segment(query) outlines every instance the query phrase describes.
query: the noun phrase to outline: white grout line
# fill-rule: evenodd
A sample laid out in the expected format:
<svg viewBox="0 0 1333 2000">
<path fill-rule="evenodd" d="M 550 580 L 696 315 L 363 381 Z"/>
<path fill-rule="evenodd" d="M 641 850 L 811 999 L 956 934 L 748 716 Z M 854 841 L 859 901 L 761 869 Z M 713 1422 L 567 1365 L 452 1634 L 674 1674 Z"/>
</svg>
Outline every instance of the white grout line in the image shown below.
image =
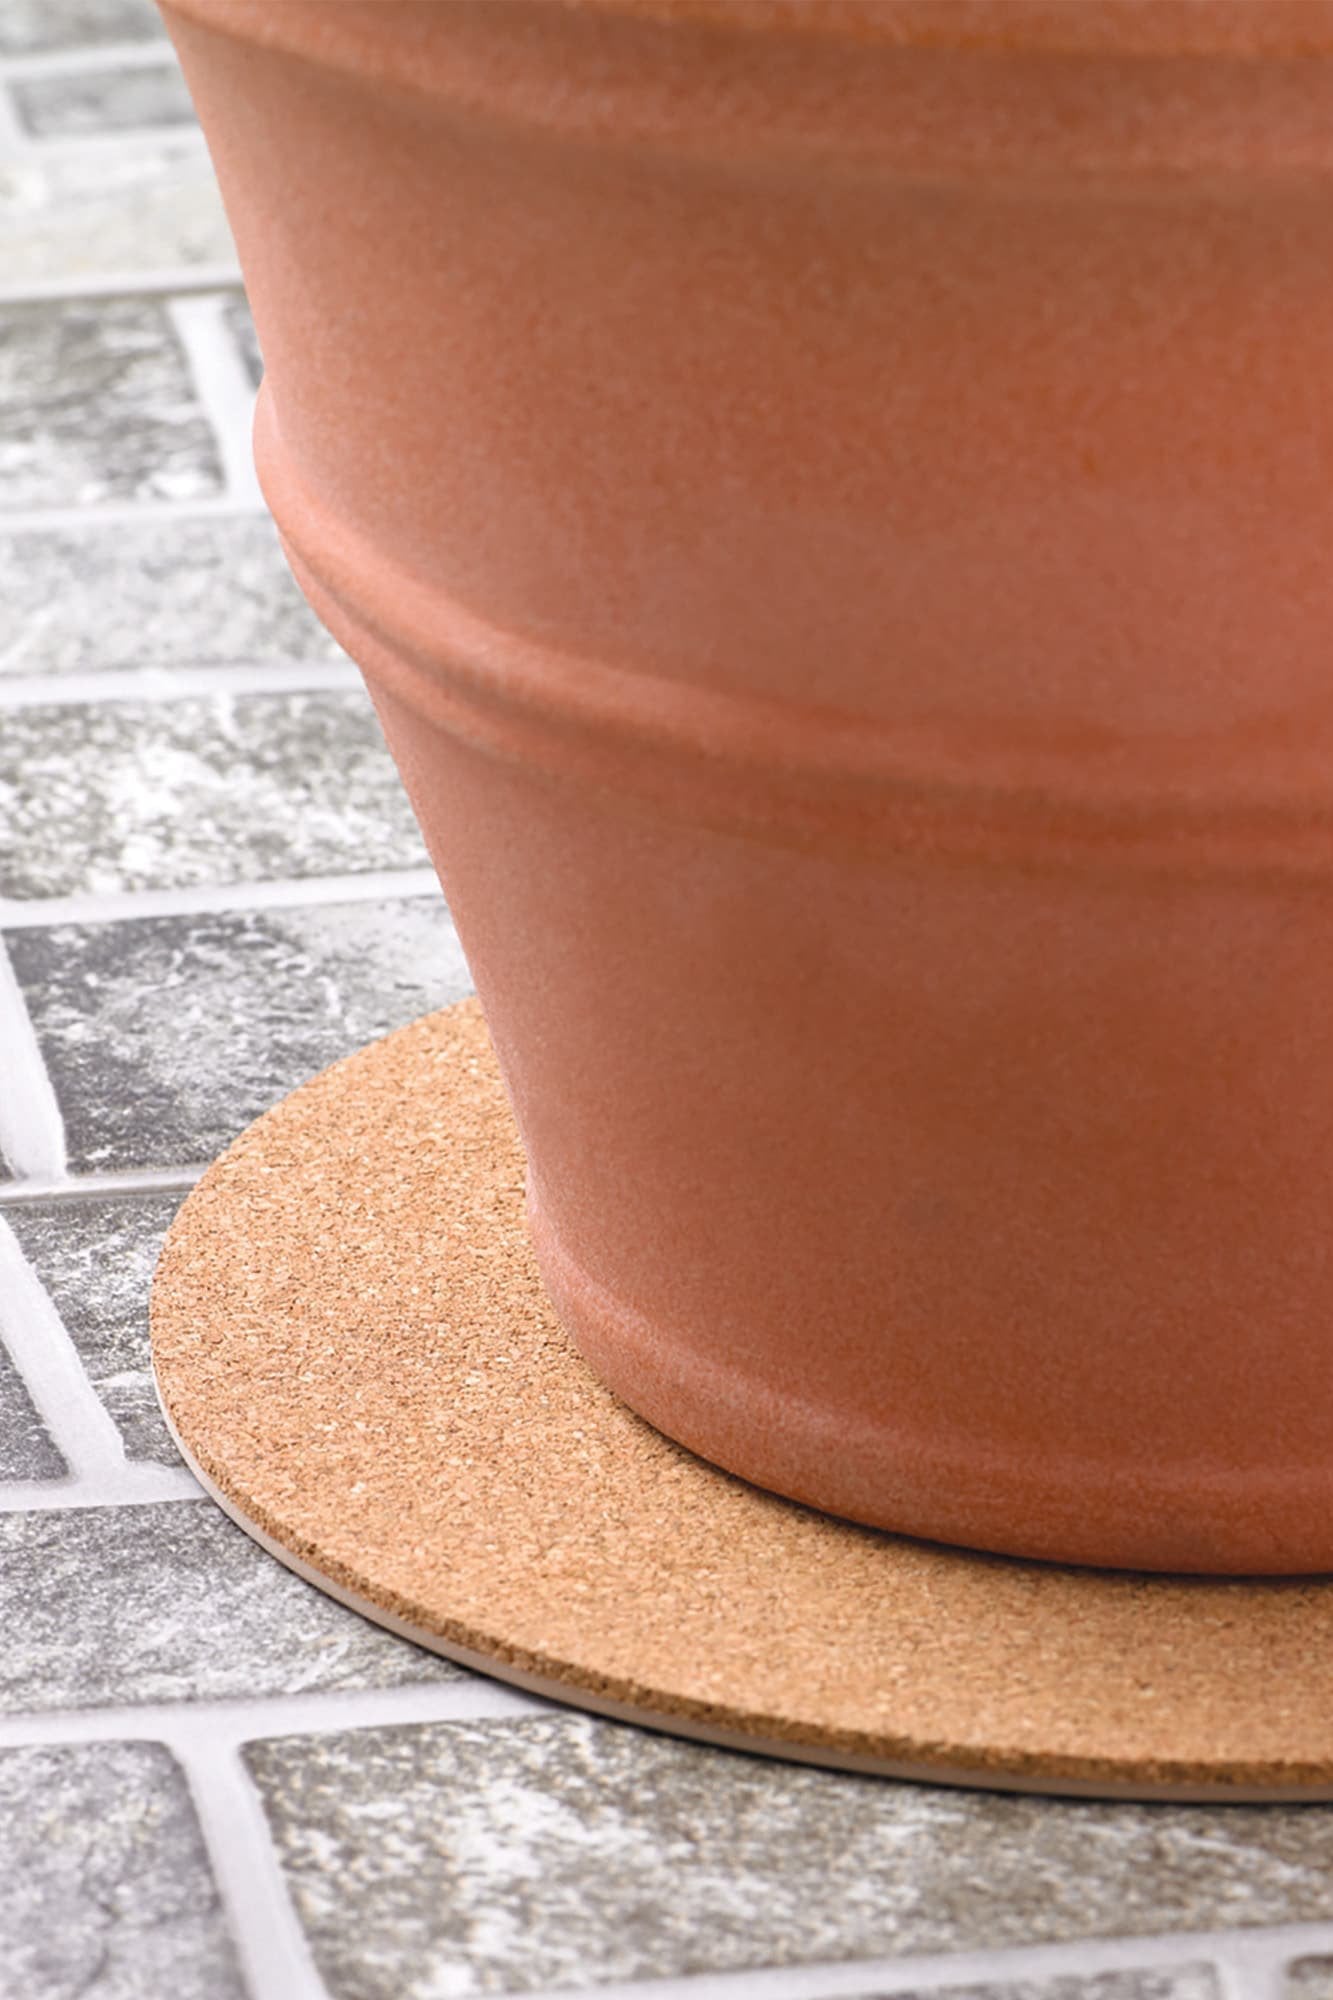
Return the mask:
<svg viewBox="0 0 1333 2000">
<path fill-rule="evenodd" d="M 1333 1921 L 1222 1930 L 1172 1931 L 795 1965 L 598 1984 L 596 2000 L 838 2000 L 842 1996 L 948 1988 L 997 1978 L 1035 1979 L 1066 1974 L 1215 1962 L 1232 1975 L 1226 1983 L 1256 1995 L 1278 1967 L 1298 1956 L 1333 1953 Z M 564 1713 L 557 1707 L 477 1675 L 454 1682 L 167 1704 L 148 1704 L 88 1711 L 53 1711 L 0 1717 L 0 1750 L 42 1744 L 138 1740 L 162 1741 L 185 1762 L 234 1754 L 245 1743 L 274 1738 Z M 260 1828 L 242 1811 L 237 1817 L 256 1834 Z M 555 2000 L 555 1993 L 539 1992 L 531 2000 Z"/>
<path fill-rule="evenodd" d="M 186 1467 L 125 1461 L 120 1471 L 44 1481 L 17 1481 L 0 1483 L 0 1515 L 74 1511 L 142 1505 L 154 1505 L 204 1498 L 203 1490 Z"/>
<path fill-rule="evenodd" d="M 1144 1937 L 1094 1939 L 1030 1945 L 996 1946 L 977 1950 L 690 1975 L 654 1980 L 609 1983 L 596 1987 L 597 2000 L 838 2000 L 838 1996 L 871 1996 L 947 1990 L 959 1986 L 1028 1982 L 1136 1968 L 1158 1969 L 1224 1962 L 1237 1933 L 1173 1933 Z M 1268 1950 L 1282 1952 L 1291 1933 L 1269 1934 Z M 526 1995 L 525 2000 L 555 2000 L 558 1989 Z"/>
<path fill-rule="evenodd" d="M 542 1705 L 494 1683 L 471 1679 L 459 1682 L 210 1703 L 197 1703 L 0 1719 L 0 1750 L 32 1744 L 140 1740 L 162 1741 L 179 1760 L 190 1788 L 214 1875 L 253 2000 L 324 2000 L 325 1990 L 315 1970 L 308 1942 L 289 1898 L 260 1796 L 240 1757 L 241 1745 L 260 1738 L 486 1717 L 506 1717 L 539 1711 Z"/>
<path fill-rule="evenodd" d="M 83 1198 L 160 1191 L 186 1191 L 196 1183 L 206 1169 L 204 1165 L 187 1165 L 176 1168 L 146 1169 L 68 1174 L 53 1178 L 0 1181 L 0 1205 L 20 1206 L 29 1203 L 50 1200 L 78 1200 Z"/>
<path fill-rule="evenodd" d="M 0 1717 L 0 1748 L 137 1740 L 161 1741 L 178 1757 L 190 1780 L 216 1873 L 252 1978 L 255 2000 L 305 2000 L 311 1989 L 308 1947 L 286 1896 L 261 1803 L 243 1766 L 233 1761 L 245 1743 L 274 1738 L 560 1713 L 559 1709 L 479 1676 L 455 1682 L 61 1712 Z M 1274 2000 L 1274 1982 L 1292 1958 L 1333 1953 L 1333 1922 L 1055 1941 L 599 1983 L 596 2000 L 855 2000 L 855 1996 L 948 1990 L 953 1987 L 1210 1964 L 1218 1968 L 1227 2000 Z M 568 2000 L 568 1988 L 536 1991 L 529 2000 Z"/>
<path fill-rule="evenodd" d="M 1229 1950 L 1225 1959 L 1214 1962 L 1219 1996 L 1219 2000 L 1260 2000 L 1259 1994 L 1253 1990 L 1253 1977 L 1248 1965 L 1240 1960 L 1234 1952 Z"/>
<path fill-rule="evenodd" d="M 0 898 L 0 931 L 68 924 L 90 924 L 151 917 L 232 913 L 249 914 L 268 909 L 405 898 L 440 897 L 439 884 L 432 868 L 425 866 L 410 869 L 371 871 L 362 874 L 201 885 L 193 887 L 81 893 L 60 897 L 26 900 Z M 3 1017 L 0 1013 L 0 1047 L 4 1046 Z M 33 1167 L 31 1173 L 54 1172 Z"/>
<path fill-rule="evenodd" d="M 1112 1937 L 1026 1945 L 998 1945 L 974 1950 L 751 1969 L 596 1985 L 596 2000 L 834 2000 L 947 1990 L 962 1987 L 1025 1983 L 1133 1969 L 1159 1969 L 1211 1964 L 1222 1972 L 1224 1992 L 1236 1976 L 1237 1964 L 1279 1966 L 1301 1952 L 1333 1945 L 1333 1926 L 1305 1925 L 1254 1932 L 1173 1932 L 1123 1938 Z M 569 1988 L 533 1991 L 524 2000 L 569 2000 Z"/>
<path fill-rule="evenodd" d="M 0 676 L 0 711 L 35 706 L 47 707 L 122 701 L 162 702 L 218 695 L 236 696 L 359 689 L 364 685 L 355 664 L 347 659 L 318 659 L 171 667 L 156 666 L 44 675 Z"/>
<path fill-rule="evenodd" d="M 113 1419 L 97 1396 L 54 1305 L 23 1253 L 8 1223 L 0 1217 L 0 1338 L 17 1368 L 47 1432 L 76 1479 L 122 1488 L 127 1477 L 140 1469 L 127 1467 L 122 1440 Z"/>
<path fill-rule="evenodd" d="M 152 40 L 105 43 L 99 46 L 66 48 L 0 57 L 0 79 L 24 79 L 88 74 L 148 66 L 172 68 L 176 66 L 172 45 L 166 38 L 158 37 Z"/>
<path fill-rule="evenodd" d="M 1263 1935 L 1256 1939 L 1242 1932 L 1226 1955 L 1219 1954 L 1219 1969 L 1223 2000 L 1282 2000 L 1288 1984 L 1285 1975 L 1286 1964 L 1296 1954 L 1285 1940 L 1279 1945 Z M 1333 1930 L 1329 1930 L 1323 1950 L 1333 1943 Z"/>
<path fill-rule="evenodd" d="M 393 1687 L 280 1693 L 229 1699 L 135 1704 L 89 1710 L 49 1710 L 20 1714 L 0 1714 L 0 1749 L 69 1742 L 159 1740 L 185 1752 L 196 1746 L 230 1751 L 257 1740 L 446 1722 L 503 1719 L 565 1711 L 482 1676 L 465 1675 L 456 1680 L 427 1680 Z"/>
<path fill-rule="evenodd" d="M 258 1790 L 236 1751 L 194 1747 L 185 1752 L 176 1751 L 189 1785 L 216 1884 L 250 2000 L 327 2000 L 327 1990 L 317 1971 L 311 1949 L 288 1892 Z"/>
<path fill-rule="evenodd" d="M 90 532 L 121 526 L 151 526 L 178 521 L 196 521 L 201 519 L 268 516 L 262 497 L 225 494 L 178 500 L 110 501 L 94 505 L 12 510 L 0 509 L 0 534 L 58 532 L 73 529 Z"/>
<path fill-rule="evenodd" d="M 552 1712 L 553 1707 L 478 1676 L 454 1683 L 73 1712 L 0 1718 L 0 1749 L 42 1744 L 137 1740 L 163 1741 L 179 1759 L 191 1782 L 216 1873 L 252 1978 L 256 2000 L 302 2000 L 311 1990 L 308 1948 L 285 1893 L 262 1806 L 243 1766 L 233 1762 L 244 1743 L 270 1738 L 488 1719 L 501 1720 Z M 1333 1923 L 1085 1939 L 697 1974 L 596 1985 L 597 2000 L 852 2000 L 853 1996 L 915 1992 L 1122 1970 L 1212 1964 L 1219 1967 L 1227 2000 L 1269 2000 L 1277 1970 L 1294 1957 L 1333 1951 Z M 568 2000 L 568 1988 L 535 1993 L 530 2000 Z"/>
<path fill-rule="evenodd" d="M 223 293 L 171 298 L 167 310 L 189 361 L 198 395 L 210 420 L 218 444 L 229 493 L 262 501 L 255 471 L 251 441 L 255 393 L 237 346 L 223 322 L 223 312 L 230 299 Z"/>
<path fill-rule="evenodd" d="M 199 264 L 148 269 L 143 271 L 77 274 L 61 278 L 34 280 L 13 286 L 0 286 L 0 305 L 34 304 L 72 302 L 149 294 L 187 295 L 222 292 L 233 294 L 243 289 L 239 267 L 229 264 Z M 99 505 L 96 510 L 99 517 L 103 510 Z"/>
<path fill-rule="evenodd" d="M 63 1120 L 21 988 L 0 937 L 0 1156 L 17 1177 L 60 1178 L 66 1170 L 66 1152 Z"/>
</svg>

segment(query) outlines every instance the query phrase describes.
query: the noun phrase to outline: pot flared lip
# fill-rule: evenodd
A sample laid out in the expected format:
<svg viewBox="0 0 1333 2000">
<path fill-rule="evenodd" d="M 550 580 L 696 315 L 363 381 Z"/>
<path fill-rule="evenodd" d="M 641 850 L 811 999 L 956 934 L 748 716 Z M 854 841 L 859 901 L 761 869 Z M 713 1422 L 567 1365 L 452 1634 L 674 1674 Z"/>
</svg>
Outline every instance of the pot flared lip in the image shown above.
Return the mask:
<svg viewBox="0 0 1333 2000">
<path fill-rule="evenodd" d="M 950 185 L 1040 186 L 1059 195 L 1100 186 L 1174 190 L 1186 179 L 1252 186 L 1275 177 L 1328 181 L 1333 163 L 1333 0 L 337 0 L 159 0 L 169 21 L 192 24 L 261 55 L 302 62 L 444 113 L 458 126 L 695 160 L 736 172 L 855 173 Z"/>
<path fill-rule="evenodd" d="M 1227 57 L 1249 59 L 1333 56 L 1333 0 L 527 0 L 552 15 L 620 18 L 666 29 L 702 30 L 774 42 L 799 41 L 979 54 L 1102 55 L 1113 58 Z M 307 9 L 288 0 L 164 0 L 168 11 L 273 47 L 310 46 L 298 18 Z M 439 0 L 365 0 L 351 11 L 374 19 L 379 37 L 407 33 L 439 9 Z M 500 15 L 521 0 L 479 0 Z"/>
<path fill-rule="evenodd" d="M 547 0 L 565 10 L 629 16 L 662 23 L 722 28 L 735 33 L 815 39 L 956 52 L 1138 56 L 1225 55 L 1243 58 L 1333 54 L 1333 0 Z"/>
</svg>

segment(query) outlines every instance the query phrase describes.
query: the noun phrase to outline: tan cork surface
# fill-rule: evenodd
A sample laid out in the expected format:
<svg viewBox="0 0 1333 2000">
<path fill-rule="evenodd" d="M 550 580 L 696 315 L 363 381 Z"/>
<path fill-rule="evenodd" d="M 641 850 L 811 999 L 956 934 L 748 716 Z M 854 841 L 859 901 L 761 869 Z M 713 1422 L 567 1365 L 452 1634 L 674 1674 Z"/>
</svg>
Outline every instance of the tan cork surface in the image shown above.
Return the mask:
<svg viewBox="0 0 1333 2000">
<path fill-rule="evenodd" d="M 191 1461 L 220 1501 L 280 1557 L 359 1608 L 432 1647 L 577 1704 L 784 1756 L 950 1782 L 1183 1797 L 1333 1797 L 1333 1581 L 1176 1579 L 1083 1571 L 978 1556 L 862 1530 L 762 1493 L 702 1463 L 645 1425 L 598 1385 L 563 1336 L 541 1289 L 524 1231 L 522 1158 L 479 1009 L 470 1001 L 397 1032 L 315 1079 L 257 1122 L 211 1169 L 183 1207 L 164 1251 L 153 1294 L 153 1355 L 165 1409 Z"/>
</svg>

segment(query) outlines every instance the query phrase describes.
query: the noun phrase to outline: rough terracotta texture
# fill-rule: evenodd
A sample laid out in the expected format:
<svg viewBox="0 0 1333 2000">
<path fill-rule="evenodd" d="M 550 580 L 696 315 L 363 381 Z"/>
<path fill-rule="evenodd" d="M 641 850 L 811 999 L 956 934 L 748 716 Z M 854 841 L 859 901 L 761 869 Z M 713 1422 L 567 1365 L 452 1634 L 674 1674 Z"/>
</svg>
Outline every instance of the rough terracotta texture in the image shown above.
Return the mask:
<svg viewBox="0 0 1333 2000">
<path fill-rule="evenodd" d="M 1333 1565 L 1328 1215 L 1333 1205 L 1333 959 L 1321 948 L 1333 855 L 1328 693 L 1333 355 L 1333 10 L 1321 4 L 840 4 L 450 5 L 174 0 L 169 19 L 216 158 L 267 364 L 257 437 L 265 486 L 304 587 L 366 671 L 473 965 L 530 1158 L 532 1219 L 544 1276 L 585 1354 L 612 1385 L 673 1435 L 767 1485 L 869 1521 L 1019 1553 L 1150 1567 L 1291 1571 Z"/>
</svg>

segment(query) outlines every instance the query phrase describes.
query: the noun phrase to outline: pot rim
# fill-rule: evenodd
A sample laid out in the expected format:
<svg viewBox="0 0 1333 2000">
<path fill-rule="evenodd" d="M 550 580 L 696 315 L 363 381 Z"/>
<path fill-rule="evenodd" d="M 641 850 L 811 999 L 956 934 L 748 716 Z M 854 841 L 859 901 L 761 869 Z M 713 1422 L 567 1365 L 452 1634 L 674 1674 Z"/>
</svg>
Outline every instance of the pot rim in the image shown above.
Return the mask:
<svg viewBox="0 0 1333 2000">
<path fill-rule="evenodd" d="M 947 51 L 957 55 L 1031 54 L 1151 58 L 1207 56 L 1249 61 L 1333 55 L 1333 0 L 536 0 L 546 14 L 618 18 L 663 29 L 716 32 L 753 41 L 828 43 L 889 49 Z M 313 54 L 311 34 L 301 30 L 312 0 L 165 0 L 172 13 L 294 53 Z M 339 8 L 345 20 L 354 14 L 384 20 L 392 15 L 439 14 L 432 0 L 373 0 L 369 8 L 363 4 Z M 531 0 L 479 0 L 507 17 Z M 314 36 L 331 56 L 338 45 L 336 32 Z"/>
<path fill-rule="evenodd" d="M 960 55 L 1041 52 L 1057 55 L 1104 54 L 1117 57 L 1228 56 L 1242 59 L 1333 54 L 1333 0 L 554 0 L 566 10 L 628 15 L 669 25 L 721 28 L 734 33 L 949 51 Z"/>
<path fill-rule="evenodd" d="M 1271 176 L 1328 179 L 1333 165 L 1333 0 L 448 0 L 159 0 L 169 20 L 227 38 L 254 54 L 310 64 L 477 130 L 698 161 L 744 173 L 843 174 L 946 183 L 1037 186 L 1075 197 L 1097 184 L 1148 192 L 1206 178 L 1247 188 Z"/>
</svg>

